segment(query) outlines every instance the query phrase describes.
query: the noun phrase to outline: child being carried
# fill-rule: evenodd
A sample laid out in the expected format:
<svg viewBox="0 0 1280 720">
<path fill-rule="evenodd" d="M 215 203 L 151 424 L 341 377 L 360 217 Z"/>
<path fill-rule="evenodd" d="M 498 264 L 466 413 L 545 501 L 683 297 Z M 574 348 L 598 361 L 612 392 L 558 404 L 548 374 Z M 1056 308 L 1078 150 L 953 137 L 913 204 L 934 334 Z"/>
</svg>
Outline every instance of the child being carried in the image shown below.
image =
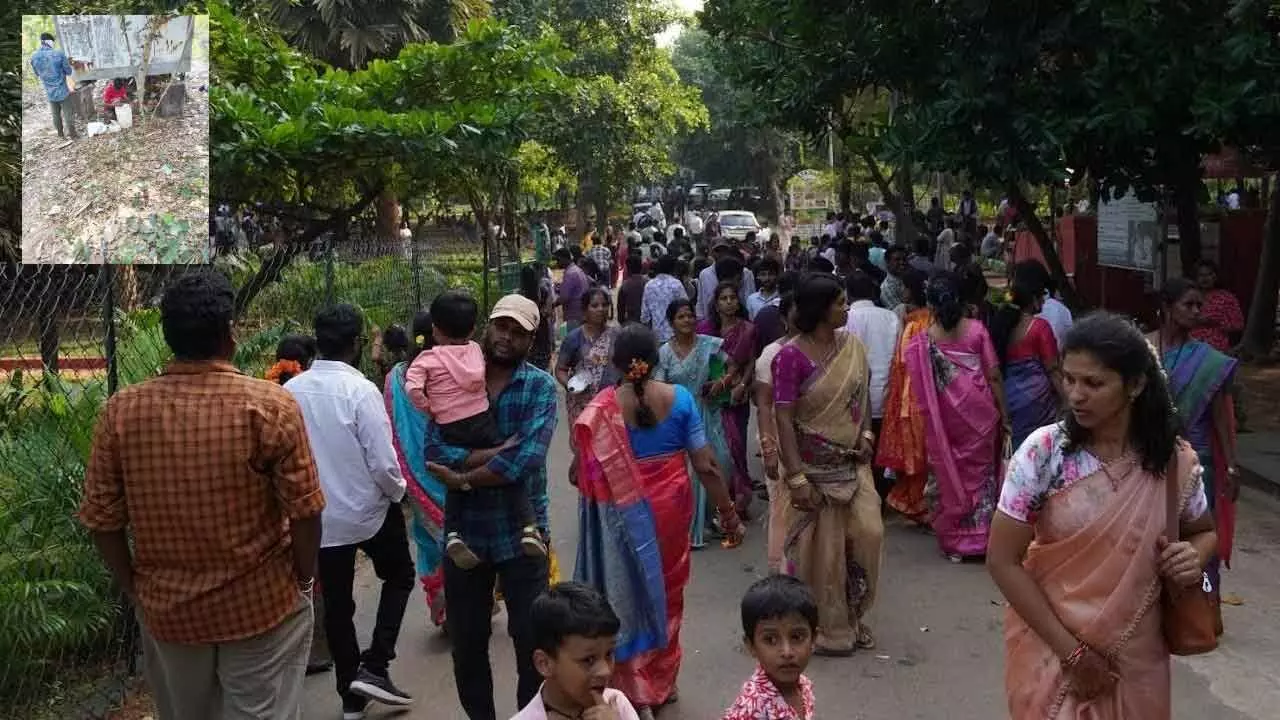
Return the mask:
<svg viewBox="0 0 1280 720">
<path fill-rule="evenodd" d="M 433 346 L 417 354 L 406 372 L 406 386 L 411 402 L 438 425 L 445 443 L 458 447 L 474 450 L 501 447 L 504 442 L 489 404 L 483 350 L 472 339 L 478 316 L 478 305 L 472 297 L 462 291 L 447 291 L 436 298 L 431 307 Z M 459 568 L 471 570 L 481 562 L 458 531 L 466 504 L 470 501 L 470 487 L 448 490 L 445 509 L 446 553 Z M 537 528 L 533 507 L 521 484 L 490 489 L 502 493 L 509 512 L 520 519 L 522 531 L 521 545 L 526 555 L 543 557 L 548 552 Z"/>
</svg>

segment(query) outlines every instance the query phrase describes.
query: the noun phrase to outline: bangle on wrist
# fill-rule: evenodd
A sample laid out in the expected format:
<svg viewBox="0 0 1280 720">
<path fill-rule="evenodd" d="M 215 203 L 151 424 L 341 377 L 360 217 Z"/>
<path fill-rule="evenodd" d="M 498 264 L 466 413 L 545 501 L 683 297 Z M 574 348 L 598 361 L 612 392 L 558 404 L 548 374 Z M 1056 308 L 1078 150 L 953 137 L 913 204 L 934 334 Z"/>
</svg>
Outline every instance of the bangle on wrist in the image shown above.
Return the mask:
<svg viewBox="0 0 1280 720">
<path fill-rule="evenodd" d="M 798 473 L 793 473 L 786 478 L 785 482 L 788 487 L 793 490 L 802 488 L 808 485 L 808 481 L 803 472 L 796 472 Z"/>
</svg>

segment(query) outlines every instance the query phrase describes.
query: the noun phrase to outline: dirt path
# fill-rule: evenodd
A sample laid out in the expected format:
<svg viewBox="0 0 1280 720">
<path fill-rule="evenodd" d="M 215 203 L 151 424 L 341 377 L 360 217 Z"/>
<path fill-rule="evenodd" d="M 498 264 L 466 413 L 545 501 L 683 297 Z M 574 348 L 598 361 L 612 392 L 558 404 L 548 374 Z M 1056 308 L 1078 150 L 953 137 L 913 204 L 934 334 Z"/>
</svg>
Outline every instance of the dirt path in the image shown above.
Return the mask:
<svg viewBox="0 0 1280 720">
<path fill-rule="evenodd" d="M 50 110 L 41 87 L 28 81 L 23 84 L 23 132 L 22 261 L 28 263 L 188 263 L 208 260 L 208 132 L 207 65 L 194 65 L 186 80 L 187 99 L 181 116 L 151 118 L 142 123 L 135 108 L 134 128 L 87 138 L 80 122 L 81 139 L 72 141 L 60 139 L 53 128 Z M 99 110 L 103 83 L 94 90 Z"/>
</svg>

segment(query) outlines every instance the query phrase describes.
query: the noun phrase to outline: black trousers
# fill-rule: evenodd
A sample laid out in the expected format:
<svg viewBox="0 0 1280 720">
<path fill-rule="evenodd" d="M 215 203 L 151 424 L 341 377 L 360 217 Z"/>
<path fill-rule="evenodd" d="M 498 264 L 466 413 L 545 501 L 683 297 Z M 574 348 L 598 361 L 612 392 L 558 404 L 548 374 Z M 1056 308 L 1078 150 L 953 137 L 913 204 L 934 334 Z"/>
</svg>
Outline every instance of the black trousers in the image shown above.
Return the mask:
<svg viewBox="0 0 1280 720">
<path fill-rule="evenodd" d="M 395 648 L 407 603 L 415 583 L 414 568 L 409 549 L 404 516 L 400 505 L 392 503 L 382 525 L 374 536 L 357 544 L 321 548 L 318 563 L 319 580 L 325 605 L 324 623 L 334 667 L 337 691 L 345 696 L 361 665 L 378 674 L 386 674 L 390 661 L 395 658 Z M 368 649 L 361 653 L 354 625 L 353 584 L 357 549 L 369 557 L 382 586 L 374 627 Z"/>
<path fill-rule="evenodd" d="M 534 599 L 547 589 L 549 567 L 547 557 L 521 556 L 498 563 L 483 563 L 470 570 L 461 570 L 447 556 L 443 559 L 447 630 L 451 641 L 455 680 L 461 704 L 469 720 L 497 720 L 493 693 L 494 689 L 489 653 L 495 580 L 500 580 L 508 617 L 508 634 L 513 638 L 518 676 L 517 707 L 523 708 L 538 692 L 542 679 L 533 664 L 531 609 Z"/>
</svg>

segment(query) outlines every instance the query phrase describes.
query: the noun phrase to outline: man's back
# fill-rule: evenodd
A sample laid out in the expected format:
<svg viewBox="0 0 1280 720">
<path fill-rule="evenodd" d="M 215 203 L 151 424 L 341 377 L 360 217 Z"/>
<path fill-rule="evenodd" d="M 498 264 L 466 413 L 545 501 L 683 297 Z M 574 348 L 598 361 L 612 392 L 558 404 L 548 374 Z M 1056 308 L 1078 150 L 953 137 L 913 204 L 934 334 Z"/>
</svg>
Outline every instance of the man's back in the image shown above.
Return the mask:
<svg viewBox="0 0 1280 720">
<path fill-rule="evenodd" d="M 44 46 L 33 53 L 31 60 L 31 66 L 44 87 L 48 100 L 52 102 L 59 102 L 67 98 L 70 92 L 66 79 L 72 74 L 72 69 L 64 52 L 52 47 Z"/>
<path fill-rule="evenodd" d="M 294 400 L 276 384 L 243 376 L 227 363 L 174 363 L 162 376 L 125 389 L 109 400 L 95 433 L 94 450 L 87 473 L 81 519 L 89 529 L 106 532 L 129 526 L 133 534 L 137 597 L 150 633 L 162 641 L 193 644 L 226 641 L 253 636 L 272 628 L 297 606 L 287 517 L 314 517 L 325 506 L 301 415 Z"/>
<path fill-rule="evenodd" d="M 322 547 L 354 544 L 371 538 L 383 524 L 390 503 L 402 499 L 406 487 L 393 446 L 390 423 L 381 394 L 358 370 L 345 363 L 329 360 L 316 360 L 310 369 L 287 382 L 284 387 L 298 401 L 314 451 L 316 466 L 328 503 L 323 519 Z"/>
<path fill-rule="evenodd" d="M 871 397 L 872 417 L 880 417 L 889 373 L 901 329 L 901 323 L 896 313 L 891 310 L 879 307 L 869 300 L 854 302 L 850 309 L 846 329 L 858 336 L 865 346 L 871 376 L 869 389 Z"/>
</svg>

